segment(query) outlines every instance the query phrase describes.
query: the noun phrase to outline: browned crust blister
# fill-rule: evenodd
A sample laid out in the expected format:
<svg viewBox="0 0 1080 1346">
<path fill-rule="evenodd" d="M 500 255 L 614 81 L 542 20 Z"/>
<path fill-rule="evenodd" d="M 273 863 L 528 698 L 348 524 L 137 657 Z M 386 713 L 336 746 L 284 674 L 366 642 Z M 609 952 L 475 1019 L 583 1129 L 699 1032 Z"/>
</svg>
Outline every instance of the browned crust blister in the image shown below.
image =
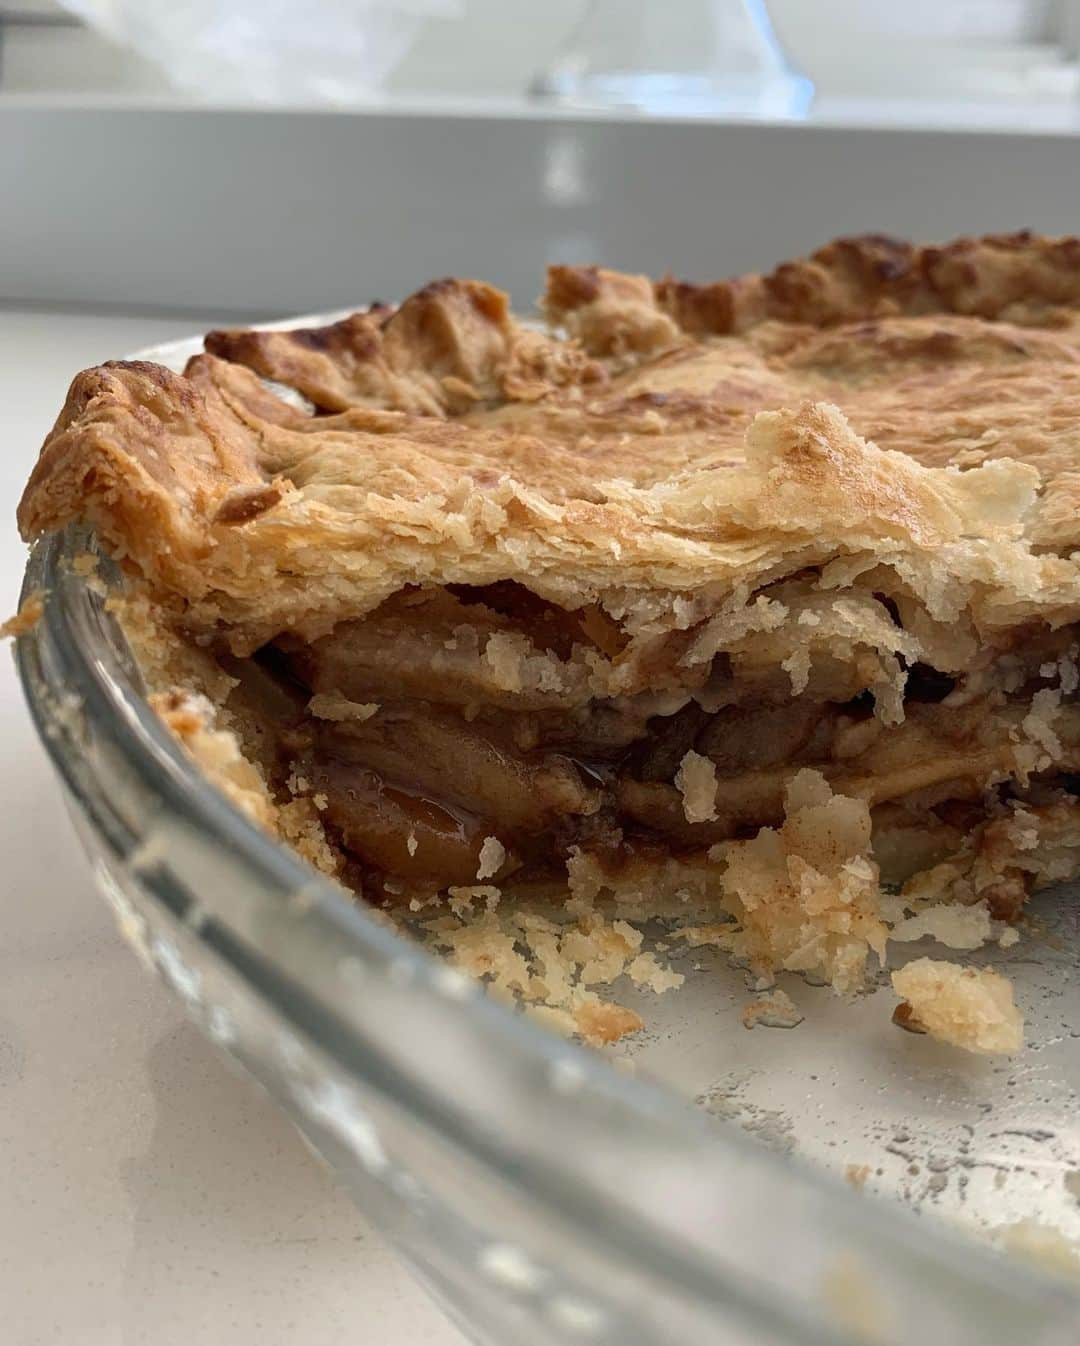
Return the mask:
<svg viewBox="0 0 1080 1346">
<path fill-rule="evenodd" d="M 921 248 L 881 237 L 841 240 L 772 272 L 697 287 L 586 268 L 552 268 L 544 308 L 562 334 L 543 334 L 513 321 L 502 293 L 477 281 L 437 281 L 392 310 L 381 306 L 318 329 L 213 333 L 182 376 L 142 362 L 118 362 L 79 374 L 24 494 L 18 521 L 28 538 L 80 517 L 93 523 L 112 550 L 182 608 L 191 630 L 228 628 L 238 649 L 288 629 L 308 638 L 369 609 L 406 584 L 516 580 L 565 607 L 598 602 L 625 622 L 690 621 L 758 578 L 861 553 L 904 567 L 910 585 L 977 609 L 977 622 L 1072 621 L 1079 611 L 1076 453 L 1080 445 L 1080 241 L 1014 234 Z M 314 411 L 276 397 L 264 378 L 298 390 Z"/>
</svg>

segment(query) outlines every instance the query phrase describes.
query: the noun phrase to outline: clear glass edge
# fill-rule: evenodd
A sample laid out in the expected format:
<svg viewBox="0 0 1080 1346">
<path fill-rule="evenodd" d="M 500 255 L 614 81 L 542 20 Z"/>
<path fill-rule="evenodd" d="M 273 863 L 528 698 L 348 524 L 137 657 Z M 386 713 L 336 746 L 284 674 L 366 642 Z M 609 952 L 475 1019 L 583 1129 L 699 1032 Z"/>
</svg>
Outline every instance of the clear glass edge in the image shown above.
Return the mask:
<svg viewBox="0 0 1080 1346">
<path fill-rule="evenodd" d="M 480 995 L 450 1004 L 438 984 L 439 961 L 378 924 L 235 810 L 191 763 L 120 668 L 119 650 L 102 638 L 95 649 L 86 643 L 86 620 L 101 602 L 67 564 L 86 542 L 67 532 L 38 542 L 28 566 L 23 593 L 46 592 L 45 614 L 35 628 L 17 641 L 18 668 L 39 732 L 55 767 L 95 826 L 103 829 L 111 782 L 88 775 L 76 743 L 55 729 L 54 697 L 77 695 L 96 726 L 120 751 L 154 796 L 265 889 L 268 904 L 303 890 L 311 900 L 289 926 L 350 944 L 361 958 L 409 968 L 410 997 L 429 1002 L 432 1016 L 464 1015 L 498 1058 L 544 1070 L 569 1059 L 586 1083 L 574 1097 L 550 1097 L 550 1115 L 534 1118 L 539 1129 L 591 1132 L 591 1113 L 603 1124 L 663 1132 L 669 1153 L 682 1155 L 687 1177 L 716 1216 L 710 1228 L 699 1220 L 676 1236 L 630 1185 L 606 1183 L 589 1170 L 588 1143 L 568 1148 L 560 1172 L 536 1164 L 494 1126 L 480 1131 L 462 1120 L 461 1100 L 432 1092 L 430 1081 L 396 1060 L 388 1088 L 408 1086 L 403 1103 L 419 1108 L 471 1158 L 513 1177 L 530 1201 L 555 1205 L 583 1237 L 607 1240 L 701 1299 L 727 1305 L 740 1301 L 794 1342 L 844 1340 L 820 1301 L 792 1293 L 782 1268 L 759 1267 L 755 1276 L 738 1255 L 739 1232 L 761 1216 L 733 1199 L 731 1174 L 739 1174 L 741 1192 L 751 1188 L 775 1225 L 808 1242 L 834 1247 L 839 1256 L 854 1251 L 884 1289 L 940 1297 L 942 1309 L 957 1322 L 951 1341 L 984 1340 L 988 1327 L 1000 1335 L 1007 1319 L 1023 1323 L 1026 1342 L 1073 1342 L 1080 1299 L 1066 1284 L 1023 1264 L 1009 1263 L 954 1234 L 846 1187 L 796 1160 L 772 1154 L 739 1132 L 702 1119 L 672 1095 L 644 1081 L 621 1077 L 592 1052 L 554 1036 Z M 321 1002 L 320 988 L 279 956 L 279 971 Z M 324 1006 L 346 1035 L 356 1030 L 338 1004 Z M 895 1340 L 902 1341 L 917 1322 L 897 1322 Z M 277 1010 L 295 1021 L 295 1007 L 279 1001 Z M 190 896 L 209 911 L 205 892 Z M 228 915 L 211 913 L 229 927 Z"/>
</svg>

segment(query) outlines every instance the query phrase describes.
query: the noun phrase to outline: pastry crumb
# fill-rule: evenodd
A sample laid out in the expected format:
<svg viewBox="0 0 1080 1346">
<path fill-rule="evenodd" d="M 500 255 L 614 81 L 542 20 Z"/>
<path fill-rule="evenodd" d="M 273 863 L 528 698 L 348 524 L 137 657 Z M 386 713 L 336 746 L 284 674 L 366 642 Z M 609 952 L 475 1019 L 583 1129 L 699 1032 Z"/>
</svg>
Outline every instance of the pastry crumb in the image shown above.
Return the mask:
<svg viewBox="0 0 1080 1346">
<path fill-rule="evenodd" d="M 823 976 L 839 994 L 852 993 L 864 986 L 868 956 L 873 952 L 883 962 L 888 930 L 881 917 L 878 868 L 871 858 L 871 817 L 866 801 L 834 793 L 821 772 L 806 767 L 795 773 L 786 790 L 784 824 L 778 829 L 762 827 L 754 838 L 714 848 L 727 863 L 722 878 L 725 909 L 736 918 L 738 928 L 717 938 L 756 971 L 789 970 Z"/>
<path fill-rule="evenodd" d="M 959 950 L 973 950 L 988 942 L 992 936 L 991 919 L 986 901 L 967 906 L 957 903 L 930 907 L 900 921 L 891 928 L 889 939 L 901 942 L 911 942 L 927 936 L 948 947 Z"/>
<path fill-rule="evenodd" d="M 506 851 L 502 844 L 497 837 L 490 835 L 484 838 L 479 854 L 479 862 L 475 880 L 481 882 L 492 877 L 496 874 L 506 861 Z"/>
<path fill-rule="evenodd" d="M 98 570 L 100 559 L 97 555 L 91 552 L 82 552 L 73 557 L 71 561 L 71 568 L 72 572 L 84 577 L 95 574 Z"/>
<path fill-rule="evenodd" d="M 476 903 L 480 903 L 487 912 L 492 912 L 498 905 L 502 895 L 501 889 L 492 885 L 477 884 L 469 886 L 454 886 L 447 890 L 448 904 L 456 916 L 466 915 L 472 912 Z"/>
<path fill-rule="evenodd" d="M 215 725 L 216 712 L 211 702 L 200 695 L 180 690 L 151 694 L 150 704 L 167 726 L 218 788 L 251 819 L 269 830 L 273 830 L 275 809 L 265 783 L 257 769 L 244 755 L 235 736 L 227 730 L 218 729 Z"/>
<path fill-rule="evenodd" d="M 712 822 L 716 817 L 717 774 L 715 764 L 709 759 L 690 749 L 685 755 L 674 778 L 676 787 L 682 793 L 684 814 L 689 823 Z"/>
<path fill-rule="evenodd" d="M 864 1163 L 862 1164 L 848 1164 L 845 1169 L 845 1178 L 850 1185 L 857 1190 L 861 1190 L 873 1171 L 870 1164 Z"/>
<path fill-rule="evenodd" d="M 1020 1050 L 1023 1043 L 1023 1017 L 1014 1003 L 1012 983 L 994 970 L 964 967 L 952 962 L 920 958 L 891 974 L 892 987 L 908 1008 L 906 1026 L 926 1033 L 943 1042 L 980 1054 L 1010 1054 Z"/>
<path fill-rule="evenodd" d="M 0 639 L 21 637 L 30 633 L 40 621 L 44 611 L 45 592 L 41 590 L 33 590 L 23 601 L 15 615 L 0 624 Z"/>
<path fill-rule="evenodd" d="M 640 1031 L 644 1026 L 644 1022 L 638 1014 L 628 1008 L 612 1003 L 597 1001 L 580 1004 L 573 1012 L 573 1018 L 578 1031 L 585 1042 L 590 1045 L 609 1045 L 618 1041 L 625 1036 Z"/>
<path fill-rule="evenodd" d="M 803 1022 L 804 1016 L 795 1003 L 783 990 L 777 989 L 745 1006 L 741 1012 L 741 1021 L 748 1030 L 758 1026 L 767 1027 L 792 1028 Z"/>
<path fill-rule="evenodd" d="M 684 975 L 661 964 L 653 951 L 640 954 L 627 965 L 626 973 L 636 985 L 644 986 L 658 994 L 680 987 L 685 981 Z"/>
</svg>

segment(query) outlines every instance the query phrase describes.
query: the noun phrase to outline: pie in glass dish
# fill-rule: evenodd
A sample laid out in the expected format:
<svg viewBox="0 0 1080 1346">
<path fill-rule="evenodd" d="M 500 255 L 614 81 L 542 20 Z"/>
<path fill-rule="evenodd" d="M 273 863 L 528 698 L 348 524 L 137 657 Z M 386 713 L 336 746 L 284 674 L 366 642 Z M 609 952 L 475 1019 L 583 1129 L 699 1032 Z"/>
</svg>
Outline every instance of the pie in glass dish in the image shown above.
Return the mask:
<svg viewBox="0 0 1080 1346">
<path fill-rule="evenodd" d="M 460 962 L 600 1039 L 636 1026 L 589 990 L 613 970 L 660 989 L 678 978 L 642 946 L 636 921 L 665 918 L 687 942 L 717 942 L 761 973 L 788 968 L 856 991 L 890 936 L 918 930 L 975 942 L 1019 918 L 1028 891 L 1080 871 L 1080 667 L 1080 241 L 1013 234 L 921 248 L 879 236 L 840 240 L 771 272 L 698 286 L 583 267 L 552 267 L 543 301 L 546 329 L 514 320 L 503 293 L 475 280 L 439 280 L 396 307 L 376 306 L 324 327 L 212 332 L 181 375 L 139 360 L 110 363 L 78 375 L 26 489 L 18 519 L 27 540 L 75 521 L 87 523 L 127 577 L 117 607 L 162 714 L 226 792 L 259 822 L 380 909 L 418 919 Z"/>
</svg>

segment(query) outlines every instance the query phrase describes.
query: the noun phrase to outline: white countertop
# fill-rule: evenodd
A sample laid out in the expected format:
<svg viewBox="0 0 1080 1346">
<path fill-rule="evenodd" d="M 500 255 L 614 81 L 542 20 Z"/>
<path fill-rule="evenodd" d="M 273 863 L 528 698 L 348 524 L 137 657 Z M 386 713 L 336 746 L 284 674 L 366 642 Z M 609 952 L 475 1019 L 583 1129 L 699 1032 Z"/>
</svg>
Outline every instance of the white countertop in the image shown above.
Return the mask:
<svg viewBox="0 0 1080 1346">
<path fill-rule="evenodd" d="M 230 1070 L 123 945 L 93 888 L 49 767 L 32 729 L 9 655 L 0 656 L 0 854 L 4 868 L 0 956 L 0 1332 L 9 1346 L 202 1346 L 337 1346 L 344 1341 L 385 1346 L 460 1346 L 461 1338 L 256 1087 Z M 85 366 L 192 330 L 191 320 L 0 311 L 0 607 L 13 613 L 25 555 L 12 519 L 21 487 L 74 372 Z"/>
</svg>

